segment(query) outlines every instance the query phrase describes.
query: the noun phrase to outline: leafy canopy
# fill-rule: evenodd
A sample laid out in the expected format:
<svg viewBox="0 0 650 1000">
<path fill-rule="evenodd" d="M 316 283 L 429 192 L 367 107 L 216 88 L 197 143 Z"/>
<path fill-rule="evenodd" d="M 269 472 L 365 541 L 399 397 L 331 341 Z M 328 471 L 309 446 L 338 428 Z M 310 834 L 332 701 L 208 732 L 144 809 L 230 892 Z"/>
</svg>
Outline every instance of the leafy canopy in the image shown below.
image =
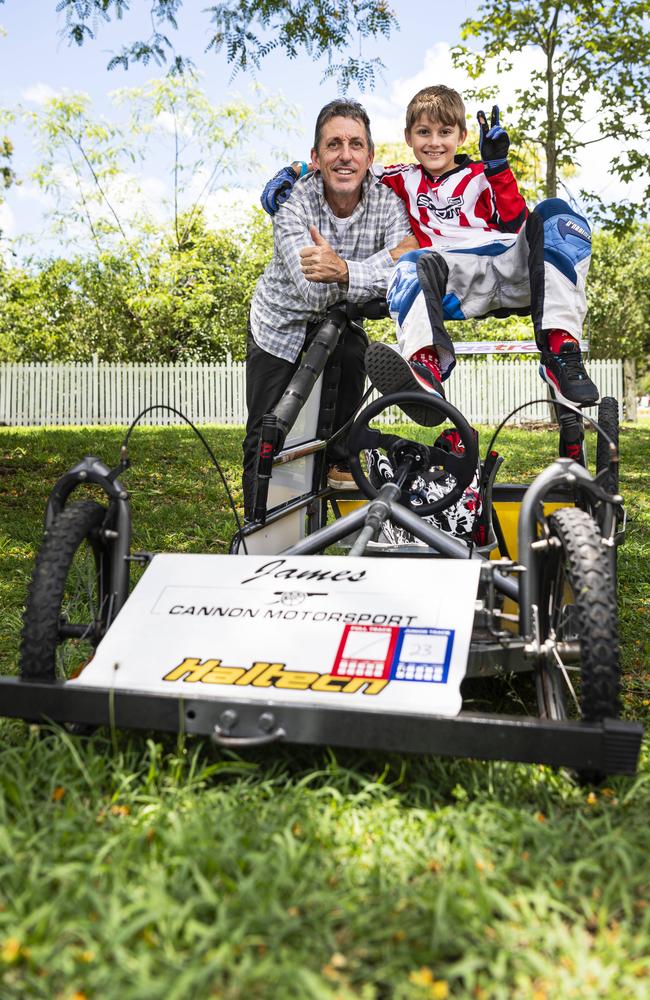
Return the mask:
<svg viewBox="0 0 650 1000">
<path fill-rule="evenodd" d="M 620 147 L 612 163 L 612 173 L 625 182 L 641 176 L 647 180 L 646 201 L 650 193 L 650 165 L 647 154 L 647 142 L 650 137 L 650 62 L 648 58 L 647 27 L 650 14 L 650 0 L 511 0 L 484 0 L 476 16 L 462 23 L 462 40 L 479 39 L 481 52 L 462 45 L 455 48 L 455 61 L 476 79 L 484 73 L 488 60 L 494 60 L 498 73 L 513 68 L 513 55 L 529 51 L 532 65 L 526 84 L 517 90 L 514 107 L 507 110 L 516 118 L 516 141 L 532 143 L 542 150 L 546 163 L 546 197 L 556 196 L 559 172 L 568 170 L 586 156 L 591 146 L 605 139 L 615 139 Z M 582 192 L 583 196 L 620 225 L 628 224 L 635 215 L 634 205 L 607 206 L 591 192 Z M 497 93 L 483 89 L 474 92 L 483 100 Z M 543 57 L 535 61 L 535 52 Z"/>
<path fill-rule="evenodd" d="M 284 51 L 289 58 L 295 58 L 302 49 L 316 59 L 326 57 L 328 62 L 325 77 L 335 76 L 344 92 L 354 81 L 362 90 L 374 86 L 377 71 L 384 67 L 379 59 L 365 59 L 360 53 L 363 39 L 388 36 L 398 24 L 393 10 L 384 0 L 295 0 L 290 5 L 284 0 L 226 0 L 203 9 L 209 15 L 210 35 L 206 50 L 223 51 L 234 72 L 260 67 L 263 58 L 274 50 Z M 131 62 L 164 64 L 169 62 L 171 73 L 181 73 L 192 63 L 187 57 L 176 51 L 169 32 L 178 30 L 183 0 L 149 0 L 152 30 L 148 38 L 129 42 L 109 60 L 108 69 L 120 66 L 127 70 Z M 71 43 L 81 45 L 96 38 L 102 22 L 125 19 L 131 7 L 130 0 L 59 0 L 55 10 L 65 16 L 65 24 L 61 33 Z M 349 55 L 341 62 L 334 62 L 334 54 L 357 50 L 359 55 Z"/>
</svg>

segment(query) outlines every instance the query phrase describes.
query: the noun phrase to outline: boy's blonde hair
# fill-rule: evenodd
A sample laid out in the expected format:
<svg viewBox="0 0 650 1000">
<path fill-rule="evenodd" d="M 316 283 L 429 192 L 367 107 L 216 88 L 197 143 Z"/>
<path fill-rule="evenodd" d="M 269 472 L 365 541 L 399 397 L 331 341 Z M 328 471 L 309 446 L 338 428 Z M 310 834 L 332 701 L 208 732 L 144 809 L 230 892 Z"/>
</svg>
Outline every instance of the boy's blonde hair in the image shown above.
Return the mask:
<svg viewBox="0 0 650 1000">
<path fill-rule="evenodd" d="M 449 126 L 458 125 L 461 131 L 467 131 L 465 107 L 459 92 L 443 85 L 435 85 L 420 90 L 409 102 L 406 113 L 406 131 L 410 130 L 421 115 L 425 115 L 431 120 Z"/>
</svg>

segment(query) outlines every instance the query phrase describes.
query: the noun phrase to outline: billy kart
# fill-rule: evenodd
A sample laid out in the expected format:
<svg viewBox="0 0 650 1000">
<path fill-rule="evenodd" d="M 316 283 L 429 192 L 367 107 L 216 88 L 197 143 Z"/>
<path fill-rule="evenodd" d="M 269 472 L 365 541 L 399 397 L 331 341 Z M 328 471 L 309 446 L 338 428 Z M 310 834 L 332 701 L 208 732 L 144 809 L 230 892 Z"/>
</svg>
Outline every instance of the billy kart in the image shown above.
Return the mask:
<svg viewBox="0 0 650 1000">
<path fill-rule="evenodd" d="M 263 423 L 254 521 L 235 532 L 227 557 L 130 553 L 131 523 L 128 493 L 120 478 L 128 466 L 126 447 L 116 469 L 88 456 L 55 484 L 47 504 L 44 537 L 27 598 L 19 678 L 0 678 L 2 714 L 26 718 L 209 734 L 220 746 L 247 747 L 281 740 L 566 765 L 586 777 L 635 771 L 642 726 L 618 719 L 619 661 L 616 616 L 616 547 L 623 539 L 624 515 L 617 489 L 617 456 L 613 407 L 604 400 L 607 425 L 599 436 L 598 472 L 594 478 L 579 460 L 561 456 L 525 488 L 495 482 L 501 460 L 491 448 L 480 463 L 476 436 L 464 418 L 449 402 L 408 392 L 381 398 L 360 409 L 349 432 L 352 471 L 364 503 L 344 514 L 350 500 L 323 485 L 325 456 L 337 383 L 337 344 L 356 319 L 337 308 L 323 322 L 282 400 Z M 504 674 L 532 674 L 538 710 L 536 717 L 462 711 L 463 679 Z M 420 427 L 407 437 L 389 433 L 376 417 L 416 405 L 432 409 L 455 429 L 461 446 L 452 452 L 422 439 Z M 430 520 L 456 504 L 474 479 L 481 501 L 470 534 L 456 538 Z M 414 479 L 433 468 L 452 486 L 444 495 L 413 508 Z M 372 450 L 386 454 L 393 479 L 377 487 L 362 457 Z M 69 500 L 73 492 L 89 483 L 103 490 L 107 501 Z M 147 568 L 130 595 L 129 569 L 134 561 Z M 562 405 L 560 426 L 565 431 L 570 408 Z M 328 523 L 328 510 L 343 515 Z M 332 546 L 348 555 L 327 555 Z"/>
</svg>

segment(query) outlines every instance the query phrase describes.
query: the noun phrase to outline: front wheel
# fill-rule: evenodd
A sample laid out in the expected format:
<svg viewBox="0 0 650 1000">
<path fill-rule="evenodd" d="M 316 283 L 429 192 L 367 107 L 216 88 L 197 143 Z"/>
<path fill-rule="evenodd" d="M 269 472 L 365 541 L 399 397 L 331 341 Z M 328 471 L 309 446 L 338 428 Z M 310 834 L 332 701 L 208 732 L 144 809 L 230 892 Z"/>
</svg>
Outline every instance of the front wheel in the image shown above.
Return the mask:
<svg viewBox="0 0 650 1000">
<path fill-rule="evenodd" d="M 619 716 L 620 665 L 615 580 L 597 525 L 589 514 L 576 508 L 562 508 L 549 517 L 549 546 L 546 551 L 540 584 L 540 639 L 546 651 L 537 668 L 536 683 L 539 710 L 542 718 L 558 719 L 577 718 L 592 722 Z"/>
<path fill-rule="evenodd" d="M 111 547 L 104 534 L 108 513 L 105 507 L 94 501 L 79 501 L 67 505 L 58 515 L 45 537 L 38 553 L 28 592 L 23 622 L 20 662 L 21 678 L 29 680 L 66 680 L 78 674 L 92 656 L 98 644 L 119 609 L 110 588 L 112 562 Z"/>
</svg>

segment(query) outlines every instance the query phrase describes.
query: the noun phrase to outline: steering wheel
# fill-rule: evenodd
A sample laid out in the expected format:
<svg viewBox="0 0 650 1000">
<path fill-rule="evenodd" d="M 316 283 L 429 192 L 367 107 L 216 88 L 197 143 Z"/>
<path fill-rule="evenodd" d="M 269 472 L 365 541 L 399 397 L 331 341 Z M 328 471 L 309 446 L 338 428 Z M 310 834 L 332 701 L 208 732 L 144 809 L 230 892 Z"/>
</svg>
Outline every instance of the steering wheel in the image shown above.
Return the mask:
<svg viewBox="0 0 650 1000">
<path fill-rule="evenodd" d="M 446 495 L 432 502 L 419 505 L 416 512 L 420 515 L 435 514 L 451 506 L 459 500 L 474 477 L 478 466 L 478 445 L 475 434 L 465 418 L 454 406 L 442 398 L 426 395 L 420 391 L 404 391 L 379 398 L 362 410 L 351 427 L 348 438 L 349 461 L 351 472 L 358 487 L 370 500 L 378 496 L 378 490 L 372 485 L 362 469 L 359 454 L 366 449 L 383 448 L 398 462 L 406 455 L 412 458 L 416 468 L 424 464 L 423 454 L 427 454 L 427 467 L 439 466 L 455 478 L 456 484 Z M 464 448 L 464 454 L 460 456 L 433 446 L 426 447 L 413 443 L 413 450 L 409 449 L 410 443 L 396 435 L 385 433 L 369 427 L 370 420 L 389 407 L 410 403 L 431 408 L 444 415 L 458 432 Z"/>
</svg>

